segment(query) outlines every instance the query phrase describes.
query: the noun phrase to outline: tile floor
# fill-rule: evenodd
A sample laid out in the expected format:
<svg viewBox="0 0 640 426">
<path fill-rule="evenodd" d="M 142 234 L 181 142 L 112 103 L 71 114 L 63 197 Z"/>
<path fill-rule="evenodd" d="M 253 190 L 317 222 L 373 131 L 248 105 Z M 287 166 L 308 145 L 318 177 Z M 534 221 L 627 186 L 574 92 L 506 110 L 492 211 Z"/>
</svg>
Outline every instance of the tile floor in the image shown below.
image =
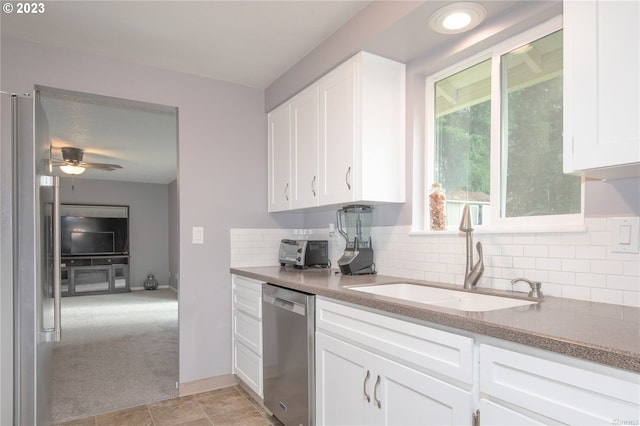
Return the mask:
<svg viewBox="0 0 640 426">
<path fill-rule="evenodd" d="M 163 401 L 62 423 L 54 426 L 176 426 L 235 425 L 258 426 L 274 426 L 282 424 L 274 417 L 270 415 L 261 407 L 239 386 L 234 386 L 226 388 Z"/>
</svg>

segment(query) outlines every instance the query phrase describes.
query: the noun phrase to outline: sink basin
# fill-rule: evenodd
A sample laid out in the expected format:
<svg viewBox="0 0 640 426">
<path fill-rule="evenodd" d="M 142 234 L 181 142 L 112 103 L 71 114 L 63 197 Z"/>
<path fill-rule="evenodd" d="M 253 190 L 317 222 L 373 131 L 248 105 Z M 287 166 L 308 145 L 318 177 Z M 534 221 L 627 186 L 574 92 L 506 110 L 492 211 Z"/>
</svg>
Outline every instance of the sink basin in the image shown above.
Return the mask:
<svg viewBox="0 0 640 426">
<path fill-rule="evenodd" d="M 424 286 L 424 285 L 405 283 L 396 283 L 392 284 L 364 286 L 358 287 L 349 287 L 354 290 L 414 302 L 464 311 L 478 312 L 495 310 L 535 304 L 535 301 L 526 300 L 460 291 Z"/>
</svg>

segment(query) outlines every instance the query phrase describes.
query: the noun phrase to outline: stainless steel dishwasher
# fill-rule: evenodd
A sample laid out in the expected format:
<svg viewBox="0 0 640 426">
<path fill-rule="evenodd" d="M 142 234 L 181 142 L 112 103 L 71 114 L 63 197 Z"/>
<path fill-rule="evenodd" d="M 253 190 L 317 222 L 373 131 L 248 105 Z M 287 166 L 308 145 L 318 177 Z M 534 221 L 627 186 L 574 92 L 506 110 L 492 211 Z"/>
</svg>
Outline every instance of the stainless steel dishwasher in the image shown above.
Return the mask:
<svg viewBox="0 0 640 426">
<path fill-rule="evenodd" d="M 315 420 L 315 340 L 314 336 L 315 320 L 315 296 L 264 283 L 263 288 L 263 349 L 264 404 L 285 426 L 313 425 Z"/>
</svg>

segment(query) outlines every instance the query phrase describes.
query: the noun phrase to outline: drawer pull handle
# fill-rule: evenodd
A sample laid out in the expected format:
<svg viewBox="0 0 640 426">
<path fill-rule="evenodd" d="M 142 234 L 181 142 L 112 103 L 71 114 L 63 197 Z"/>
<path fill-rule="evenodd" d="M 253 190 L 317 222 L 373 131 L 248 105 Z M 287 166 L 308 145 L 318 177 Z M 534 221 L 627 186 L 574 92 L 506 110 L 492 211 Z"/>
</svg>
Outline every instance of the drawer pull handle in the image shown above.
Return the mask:
<svg viewBox="0 0 640 426">
<path fill-rule="evenodd" d="M 374 388 L 374 401 L 378 408 L 380 409 L 381 407 L 381 402 L 378 398 L 377 394 L 379 386 L 381 382 L 381 378 L 379 374 L 377 377 L 377 379 Z"/>
<path fill-rule="evenodd" d="M 367 392 L 366 387 L 367 389 L 367 384 L 370 377 L 370 372 L 368 369 L 367 372 L 366 376 L 364 380 L 363 389 L 364 396 L 368 403 L 371 401 L 370 395 Z"/>
</svg>

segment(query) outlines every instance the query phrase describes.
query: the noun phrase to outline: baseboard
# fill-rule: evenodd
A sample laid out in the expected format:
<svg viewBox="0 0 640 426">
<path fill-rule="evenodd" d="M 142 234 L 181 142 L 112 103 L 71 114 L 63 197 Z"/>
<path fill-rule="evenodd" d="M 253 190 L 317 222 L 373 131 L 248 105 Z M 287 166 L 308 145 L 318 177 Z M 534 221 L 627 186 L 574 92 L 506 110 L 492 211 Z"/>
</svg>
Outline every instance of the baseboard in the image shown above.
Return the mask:
<svg viewBox="0 0 640 426">
<path fill-rule="evenodd" d="M 217 376 L 179 384 L 179 396 L 186 396 L 232 386 L 238 385 L 238 380 L 236 376 L 232 374 L 226 374 L 228 375 Z"/>
<path fill-rule="evenodd" d="M 130 286 L 130 290 L 133 291 L 147 290 L 142 286 Z M 166 284 L 164 285 L 160 285 L 156 288 L 159 289 L 171 289 L 177 292 L 176 289 Z"/>
</svg>

